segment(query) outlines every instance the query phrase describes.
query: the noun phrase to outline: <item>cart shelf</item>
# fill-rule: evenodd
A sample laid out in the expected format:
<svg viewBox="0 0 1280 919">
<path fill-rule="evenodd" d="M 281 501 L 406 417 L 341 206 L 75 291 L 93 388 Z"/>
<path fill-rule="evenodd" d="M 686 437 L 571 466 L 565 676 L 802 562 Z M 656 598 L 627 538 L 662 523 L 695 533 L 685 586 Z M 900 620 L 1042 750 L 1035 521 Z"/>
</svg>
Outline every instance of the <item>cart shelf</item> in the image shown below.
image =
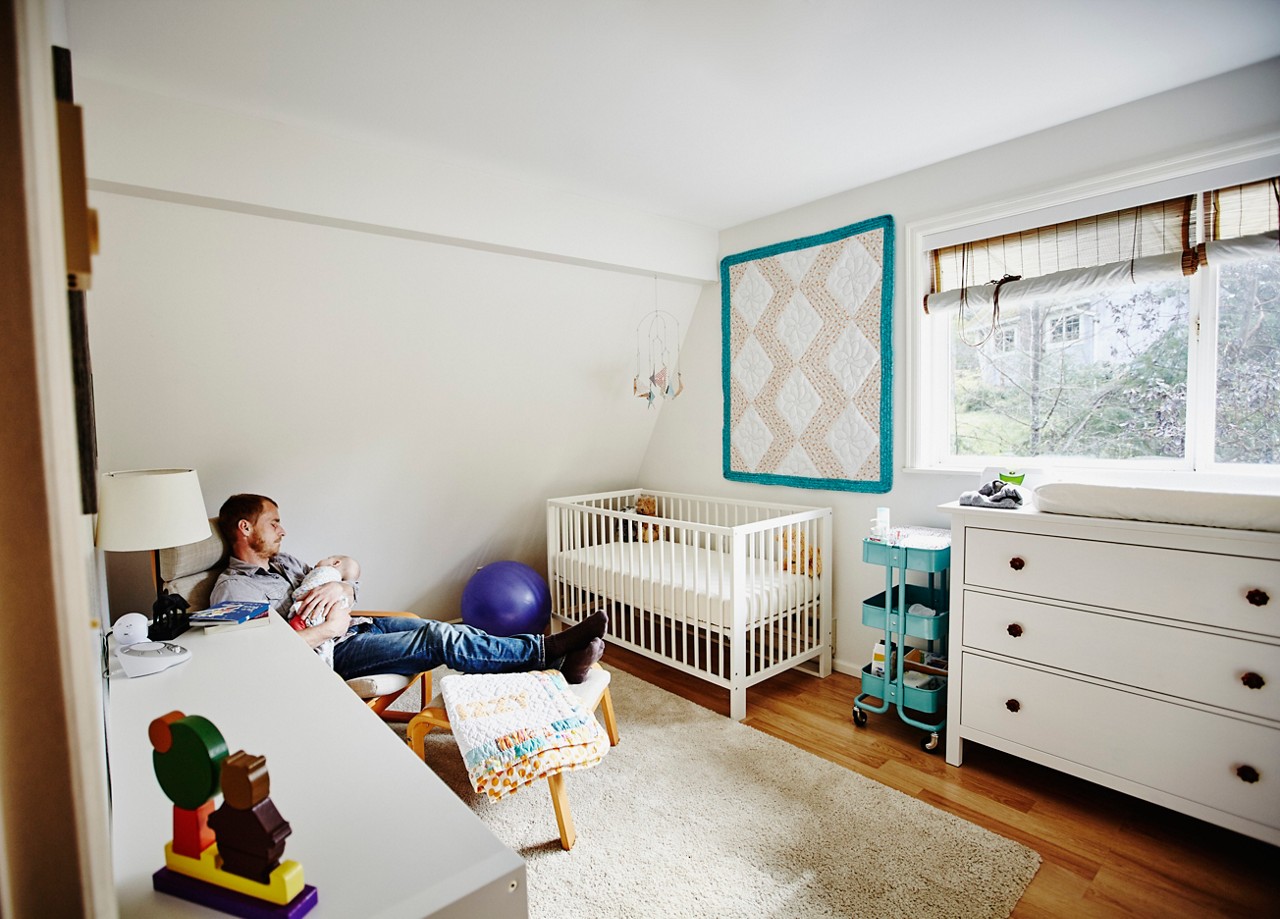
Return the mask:
<svg viewBox="0 0 1280 919">
<path fill-rule="evenodd" d="M 904 684 L 899 684 L 897 680 L 886 680 L 884 676 L 873 674 L 870 663 L 862 668 L 861 678 L 863 695 L 879 698 L 888 703 L 895 703 L 901 699 L 904 707 L 921 713 L 930 714 L 938 712 L 945 698 L 945 683 L 933 689 L 921 689 Z"/>
<path fill-rule="evenodd" d="M 894 587 L 890 595 L 882 592 L 862 603 L 862 620 L 864 625 L 874 628 L 885 629 L 895 632 L 902 631 L 908 636 L 934 641 L 943 638 L 947 635 L 948 615 L 946 609 L 939 609 L 933 604 L 940 604 L 947 599 L 945 593 L 939 598 L 939 592 L 928 587 L 915 585 L 906 585 L 906 605 L 902 606 L 899 599 L 899 587 Z M 936 610 L 936 616 L 923 616 L 910 613 L 900 614 L 899 609 L 909 609 L 918 603 Z M 905 628 L 900 628 L 899 615 L 905 615 Z"/>
</svg>

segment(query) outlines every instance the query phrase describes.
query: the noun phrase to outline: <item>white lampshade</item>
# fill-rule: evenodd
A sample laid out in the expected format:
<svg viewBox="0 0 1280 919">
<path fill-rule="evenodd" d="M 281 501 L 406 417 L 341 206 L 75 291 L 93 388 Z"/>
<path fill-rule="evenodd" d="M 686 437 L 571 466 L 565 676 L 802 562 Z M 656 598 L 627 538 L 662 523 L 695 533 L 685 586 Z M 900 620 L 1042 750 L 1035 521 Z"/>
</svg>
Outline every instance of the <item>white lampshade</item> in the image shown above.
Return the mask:
<svg viewBox="0 0 1280 919">
<path fill-rule="evenodd" d="M 211 530 L 196 471 L 192 469 L 153 469 L 112 472 L 104 474 L 101 481 L 96 540 L 97 546 L 107 551 L 148 551 L 200 542 L 210 536 Z"/>
</svg>

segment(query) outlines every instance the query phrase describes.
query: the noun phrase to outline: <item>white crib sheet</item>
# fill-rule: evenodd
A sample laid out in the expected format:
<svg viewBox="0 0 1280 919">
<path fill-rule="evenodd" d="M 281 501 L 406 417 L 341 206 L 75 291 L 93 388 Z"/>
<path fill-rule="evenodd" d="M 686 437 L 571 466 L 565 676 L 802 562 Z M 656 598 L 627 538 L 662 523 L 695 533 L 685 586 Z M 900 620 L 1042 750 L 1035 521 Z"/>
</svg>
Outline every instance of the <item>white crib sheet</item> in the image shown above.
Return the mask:
<svg viewBox="0 0 1280 919">
<path fill-rule="evenodd" d="M 665 542 L 615 542 L 557 553 L 554 576 L 578 587 L 611 600 L 658 613 L 679 622 L 726 631 L 732 619 L 732 563 L 730 553 Z M 807 575 L 781 571 L 779 559 L 748 559 L 746 583 L 749 623 L 760 623 L 818 597 L 818 582 Z"/>
</svg>

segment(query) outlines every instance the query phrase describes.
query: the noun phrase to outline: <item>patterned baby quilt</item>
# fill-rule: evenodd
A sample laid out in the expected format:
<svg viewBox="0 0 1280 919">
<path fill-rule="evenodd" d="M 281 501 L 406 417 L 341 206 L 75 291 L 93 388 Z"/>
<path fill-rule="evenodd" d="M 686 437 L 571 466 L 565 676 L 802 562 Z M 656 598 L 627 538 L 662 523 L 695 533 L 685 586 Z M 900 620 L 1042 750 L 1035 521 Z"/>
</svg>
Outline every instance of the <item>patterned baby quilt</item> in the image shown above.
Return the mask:
<svg viewBox="0 0 1280 919">
<path fill-rule="evenodd" d="M 441 680 L 441 692 L 454 736 L 461 752 L 474 790 L 496 800 L 518 791 L 521 787 L 559 772 L 595 766 L 609 749 L 609 740 L 592 712 L 584 711 L 558 670 L 521 673 L 448 675 Z"/>
</svg>

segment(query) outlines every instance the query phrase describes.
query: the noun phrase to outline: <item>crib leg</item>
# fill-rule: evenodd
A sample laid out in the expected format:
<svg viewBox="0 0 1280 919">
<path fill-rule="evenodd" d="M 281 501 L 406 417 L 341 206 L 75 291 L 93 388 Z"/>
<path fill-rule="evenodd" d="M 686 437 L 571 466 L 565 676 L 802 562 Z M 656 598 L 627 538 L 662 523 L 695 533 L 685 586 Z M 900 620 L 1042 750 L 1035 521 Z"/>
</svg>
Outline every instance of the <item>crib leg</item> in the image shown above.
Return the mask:
<svg viewBox="0 0 1280 919">
<path fill-rule="evenodd" d="M 746 687 L 735 687 L 730 689 L 730 714 L 731 720 L 738 721 L 744 720 L 746 716 Z"/>
</svg>

